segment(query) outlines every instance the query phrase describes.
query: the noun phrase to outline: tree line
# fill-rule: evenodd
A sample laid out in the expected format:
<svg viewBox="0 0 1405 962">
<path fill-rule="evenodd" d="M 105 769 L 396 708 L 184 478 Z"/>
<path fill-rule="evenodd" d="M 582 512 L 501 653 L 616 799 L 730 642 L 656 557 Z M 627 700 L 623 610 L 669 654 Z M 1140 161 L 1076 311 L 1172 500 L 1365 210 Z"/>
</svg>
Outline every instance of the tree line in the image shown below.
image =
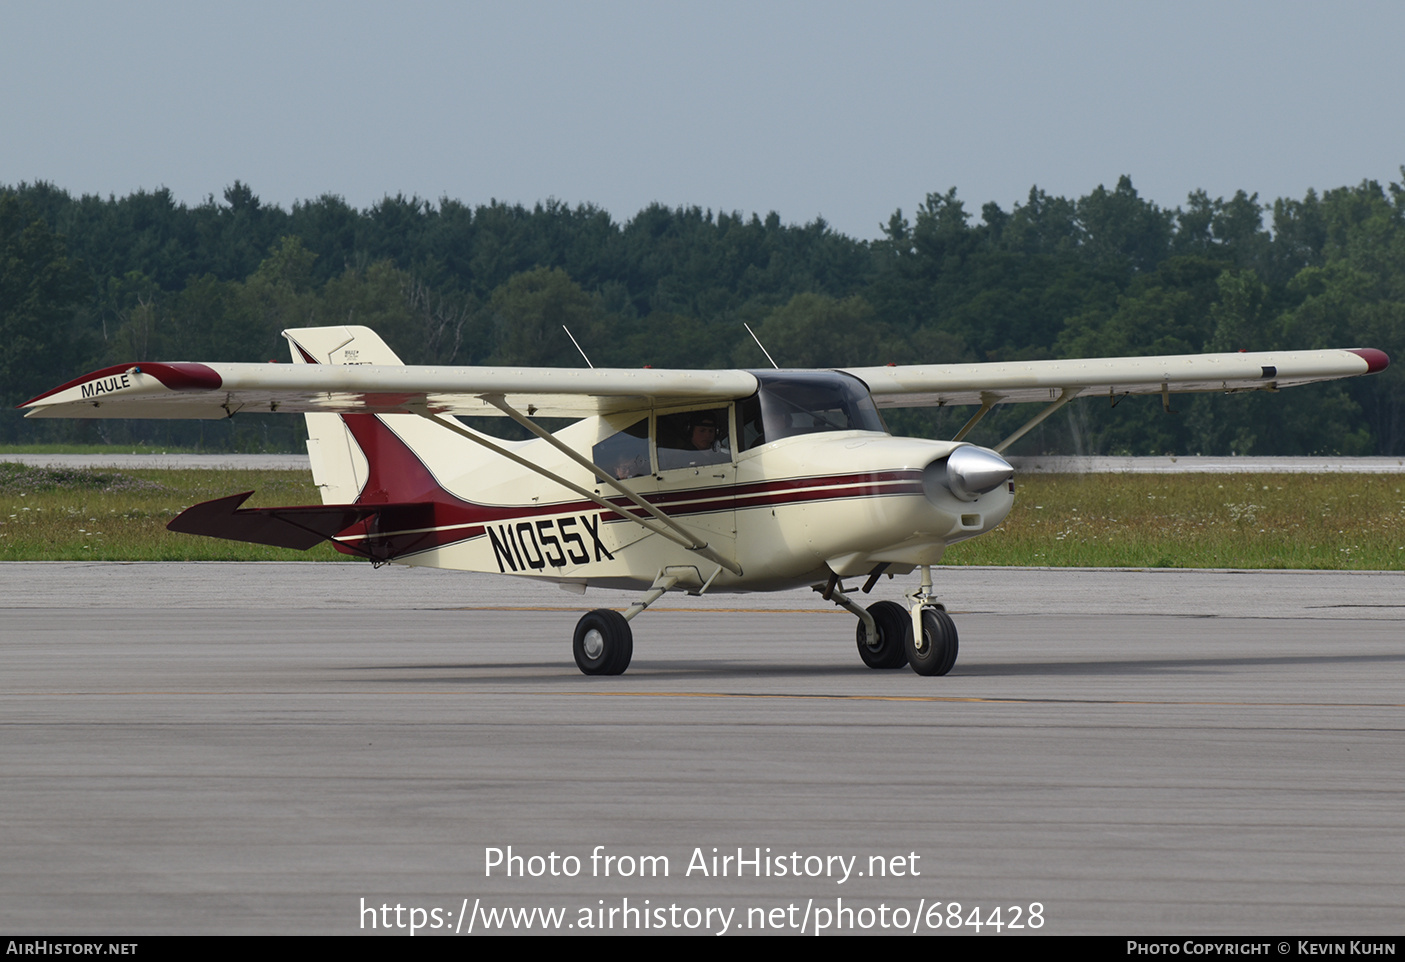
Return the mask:
<svg viewBox="0 0 1405 962">
<path fill-rule="evenodd" d="M 0 186 L 0 389 L 9 407 L 84 370 L 132 360 L 284 361 L 283 328 L 352 322 L 376 328 L 408 363 L 581 366 L 584 362 L 562 328 L 567 326 L 596 366 L 766 367 L 768 362 L 742 325 L 749 323 L 781 366 L 807 367 L 1368 346 L 1399 356 L 1405 324 L 1405 186 L 1372 182 L 1266 203 L 1242 190 L 1227 200 L 1196 191 L 1176 209 L 1148 202 L 1127 177 L 1073 200 L 1035 189 L 1008 210 L 990 202 L 973 214 L 953 190 L 929 194 L 910 214 L 894 211 L 874 242 L 848 238 L 822 221 L 787 225 L 779 218 L 653 204 L 624 222 L 591 205 L 434 202 L 396 195 L 360 211 L 331 194 L 284 208 L 265 204 L 242 182 L 192 207 L 160 190 L 118 197 L 76 196 L 47 183 Z M 1379 376 L 1271 395 L 1185 397 L 1168 416 L 1157 399 L 1075 403 L 1022 440 L 1016 453 L 1399 454 L 1405 446 L 1405 377 L 1397 365 Z M 301 419 L 239 417 L 228 423 L 23 421 L 12 413 L 0 420 L 0 441 L 103 440 L 232 448 L 298 448 Z M 896 433 L 949 437 L 969 411 L 889 412 Z M 1015 405 L 991 414 L 971 440 L 992 442 L 1034 412 Z"/>
</svg>

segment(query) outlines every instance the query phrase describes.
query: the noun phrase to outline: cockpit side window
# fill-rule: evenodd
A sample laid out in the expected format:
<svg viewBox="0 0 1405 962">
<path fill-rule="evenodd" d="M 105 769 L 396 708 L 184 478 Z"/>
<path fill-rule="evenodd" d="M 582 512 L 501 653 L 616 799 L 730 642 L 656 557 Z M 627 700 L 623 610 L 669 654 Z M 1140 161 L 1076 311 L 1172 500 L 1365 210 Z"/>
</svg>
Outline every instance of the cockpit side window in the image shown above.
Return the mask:
<svg viewBox="0 0 1405 962">
<path fill-rule="evenodd" d="M 731 458 L 729 423 L 729 408 L 724 407 L 662 415 L 658 415 L 656 443 L 660 471 L 729 462 Z"/>
</svg>

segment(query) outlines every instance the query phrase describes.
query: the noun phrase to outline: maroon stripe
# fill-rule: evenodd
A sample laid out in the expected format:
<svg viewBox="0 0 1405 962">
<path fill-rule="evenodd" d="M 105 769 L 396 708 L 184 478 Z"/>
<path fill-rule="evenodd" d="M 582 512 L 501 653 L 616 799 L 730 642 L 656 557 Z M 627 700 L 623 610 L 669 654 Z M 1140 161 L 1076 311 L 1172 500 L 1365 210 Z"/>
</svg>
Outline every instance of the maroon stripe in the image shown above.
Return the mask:
<svg viewBox="0 0 1405 962">
<path fill-rule="evenodd" d="M 817 490 L 776 485 L 769 490 L 761 490 L 748 497 L 739 497 L 730 491 L 719 492 L 715 489 L 694 489 L 686 498 L 693 504 L 675 505 L 667 514 L 678 517 L 743 507 L 841 499 L 862 496 L 922 494 L 921 483 L 910 483 L 901 485 L 851 484 Z M 584 500 L 537 505 L 503 506 L 484 505 L 448 496 L 454 501 L 434 500 L 434 525 L 439 526 L 497 523 L 595 510 L 600 510 L 604 521 L 620 520 L 627 514 L 648 518 L 647 512 L 623 498 L 608 499 L 616 508 L 629 510 L 606 511 L 594 502 Z M 652 504 L 659 503 L 652 498 L 645 498 Z M 709 498 L 708 492 L 717 492 Z"/>
<path fill-rule="evenodd" d="M 680 491 L 644 494 L 644 500 L 654 505 L 667 505 L 687 501 L 708 500 L 710 492 L 723 491 L 727 493 L 714 495 L 711 500 L 733 499 L 771 492 L 822 487 L 902 481 L 919 482 L 923 474 L 919 471 L 892 471 L 888 472 L 870 472 L 841 475 L 816 476 L 768 481 L 685 489 Z M 626 508 L 633 503 L 624 497 L 612 497 L 607 499 L 611 504 Z"/>
<path fill-rule="evenodd" d="M 888 496 L 922 494 L 924 490 L 920 484 L 898 486 L 884 486 L 862 485 L 821 492 L 797 492 L 760 495 L 750 498 L 737 500 L 736 507 L 740 509 L 753 507 L 860 498 L 870 498 Z"/>
<path fill-rule="evenodd" d="M 888 471 L 884 472 L 868 472 L 771 480 L 734 485 L 730 489 L 737 498 L 759 493 L 812 487 L 884 482 L 921 480 L 922 471 Z M 665 504 L 697 497 L 698 493 L 716 489 L 708 488 L 695 488 L 683 491 L 646 495 L 645 499 L 654 504 Z M 627 499 L 611 499 L 612 503 L 623 505 L 629 503 Z"/>
<path fill-rule="evenodd" d="M 388 548 L 392 557 L 484 537 L 486 525 L 600 509 L 596 503 L 586 500 L 533 505 L 485 505 L 465 500 L 446 490 L 409 446 L 374 414 L 341 415 L 367 459 L 369 475 L 356 504 L 420 502 L 429 510 L 429 516 L 414 528 L 458 529 L 411 532 L 376 530 L 385 519 L 360 521 L 339 533 L 340 538 L 370 539 Z M 696 488 L 644 495 L 646 502 L 672 507 L 671 516 L 682 517 L 748 507 L 836 500 L 849 498 L 921 493 L 921 471 L 888 471 L 825 475 Z M 618 510 L 601 512 L 602 522 L 623 521 L 630 515 L 647 518 L 647 513 L 624 497 L 606 498 Z"/>
<path fill-rule="evenodd" d="M 892 486 L 854 485 L 848 487 L 819 492 L 794 492 L 763 495 L 735 501 L 735 508 L 742 508 L 889 496 L 922 494 L 922 485 Z M 403 549 L 397 547 L 395 553 L 400 554 L 407 550 L 423 550 L 471 540 L 486 535 L 485 526 L 475 526 L 464 530 L 408 533 L 384 532 L 375 535 L 379 539 L 388 539 L 398 546 L 401 542 L 393 539 L 403 539 L 407 547 Z M 672 512 L 670 516 L 676 518 L 731 509 L 733 504 L 719 504 Z M 515 515 L 503 514 L 493 520 L 509 522 L 547 513 L 541 509 Z M 624 513 L 601 511 L 601 523 L 612 523 L 627 520 Z M 641 509 L 636 508 L 628 513 L 638 518 L 648 517 Z M 558 509 L 550 513 L 562 513 Z"/>
<path fill-rule="evenodd" d="M 580 500 L 533 505 L 486 505 L 462 499 L 443 488 L 412 450 L 375 415 L 342 415 L 368 460 L 370 474 L 357 503 L 426 501 L 434 503 L 434 525 L 441 526 L 460 524 L 501 522 L 599 509 L 595 502 Z M 644 495 L 650 504 L 667 505 L 690 501 L 700 503 L 682 508 L 678 513 L 685 514 L 724 510 L 739 498 L 791 491 L 798 500 L 825 499 L 827 492 L 805 492 L 809 488 L 843 485 L 846 490 L 861 486 L 876 493 L 880 482 L 906 481 L 902 492 L 920 491 L 920 471 L 888 471 L 816 476 L 756 482 L 732 486 L 713 486 Z M 623 496 L 605 499 L 611 504 L 639 515 L 647 514 Z M 616 512 L 613 517 L 617 519 L 625 512 Z"/>
<path fill-rule="evenodd" d="M 815 490 L 795 490 L 756 494 L 750 497 L 735 497 L 730 495 L 701 501 L 697 504 L 676 508 L 668 513 L 672 517 L 681 517 L 724 510 L 818 501 L 839 500 L 857 497 L 880 497 L 888 495 L 922 494 L 922 484 L 910 484 L 900 485 L 852 485 Z M 649 516 L 642 509 L 634 508 L 627 512 L 602 512 L 602 519 L 606 521 L 622 520 L 625 513 L 640 518 Z"/>
</svg>

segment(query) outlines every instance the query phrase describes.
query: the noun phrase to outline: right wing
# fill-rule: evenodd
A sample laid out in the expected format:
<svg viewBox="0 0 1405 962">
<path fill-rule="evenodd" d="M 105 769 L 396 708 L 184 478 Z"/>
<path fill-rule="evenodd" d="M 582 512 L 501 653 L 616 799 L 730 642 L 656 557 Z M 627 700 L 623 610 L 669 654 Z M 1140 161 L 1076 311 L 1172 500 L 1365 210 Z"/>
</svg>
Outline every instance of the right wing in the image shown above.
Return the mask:
<svg viewBox="0 0 1405 962">
<path fill-rule="evenodd" d="M 1071 397 L 1269 390 L 1378 372 L 1390 365 L 1388 356 L 1375 348 L 1083 359 L 851 368 L 846 371 L 864 380 L 879 408 L 1055 401 L 1067 390 Z"/>
</svg>

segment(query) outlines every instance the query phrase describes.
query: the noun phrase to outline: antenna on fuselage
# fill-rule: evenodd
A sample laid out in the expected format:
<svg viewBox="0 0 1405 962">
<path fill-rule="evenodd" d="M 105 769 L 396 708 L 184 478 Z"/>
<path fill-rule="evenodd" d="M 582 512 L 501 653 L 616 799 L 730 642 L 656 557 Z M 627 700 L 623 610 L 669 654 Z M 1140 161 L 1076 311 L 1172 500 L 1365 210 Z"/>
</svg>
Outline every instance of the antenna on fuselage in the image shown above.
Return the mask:
<svg viewBox="0 0 1405 962">
<path fill-rule="evenodd" d="M 779 366 L 774 360 L 767 349 L 764 346 L 757 335 L 750 327 L 748 323 L 744 322 L 744 326 L 763 352 L 775 369 L 779 370 Z"/>
<path fill-rule="evenodd" d="M 576 347 L 578 351 L 591 369 L 595 368 L 579 344 L 566 326 L 567 325 L 562 324 L 563 329 Z"/>
</svg>

